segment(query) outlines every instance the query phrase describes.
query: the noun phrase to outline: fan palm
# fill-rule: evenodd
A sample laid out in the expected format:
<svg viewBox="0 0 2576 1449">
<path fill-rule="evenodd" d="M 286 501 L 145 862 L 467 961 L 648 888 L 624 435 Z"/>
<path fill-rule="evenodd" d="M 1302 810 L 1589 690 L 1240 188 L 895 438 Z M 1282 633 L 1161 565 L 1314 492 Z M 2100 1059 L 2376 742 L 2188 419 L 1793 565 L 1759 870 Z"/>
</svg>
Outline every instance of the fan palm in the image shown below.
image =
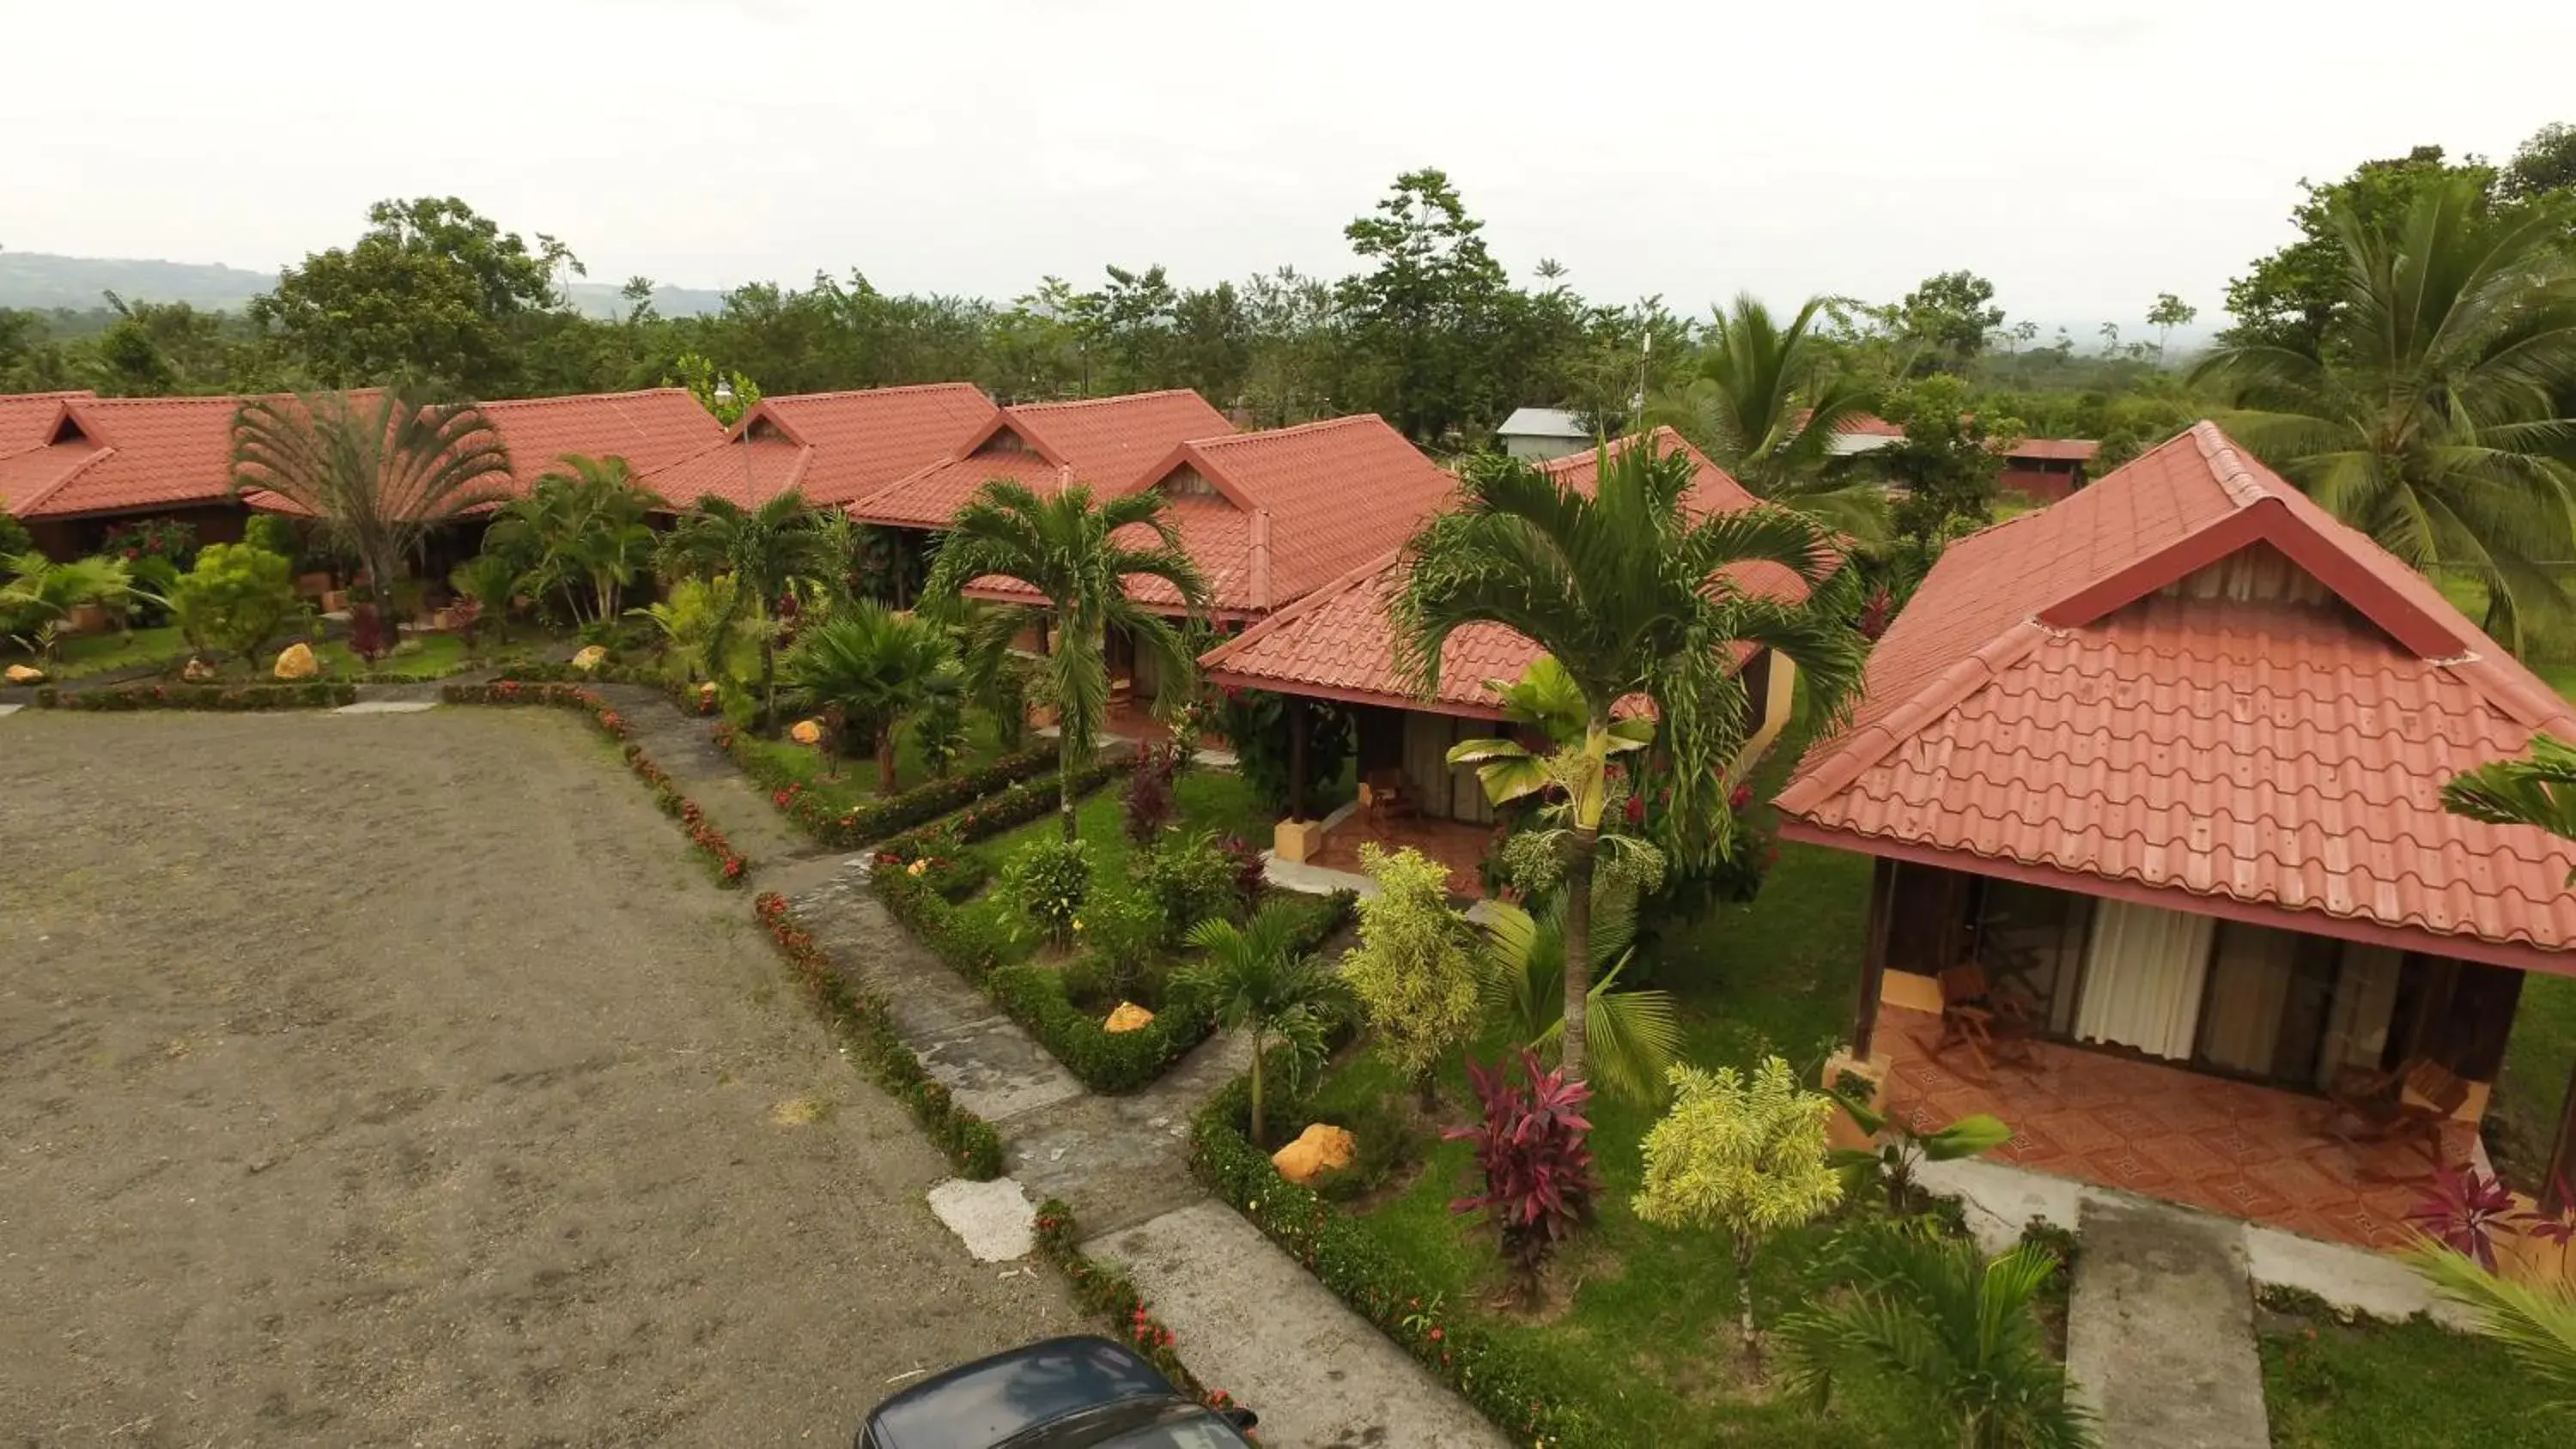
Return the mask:
<svg viewBox="0 0 2576 1449">
<path fill-rule="evenodd" d="M 1591 897 L 1616 702 L 1640 692 L 1652 698 L 1671 794 L 1656 829 L 1674 868 L 1702 872 L 1723 858 L 1733 839 L 1725 773 L 1744 739 L 1750 701 L 1733 665 L 1735 645 L 1771 648 L 1803 671 L 1818 718 L 1833 721 L 1858 677 L 1865 649 L 1835 588 L 1798 603 L 1746 592 L 1733 583 L 1728 566 L 1756 560 L 1779 563 L 1813 586 L 1825 584 L 1836 563 L 1829 534 L 1805 516 L 1775 506 L 1691 519 L 1684 506 L 1696 470 L 1689 456 L 1640 442 L 1599 458 L 1597 492 L 1586 497 L 1523 459 L 1484 458 L 1469 466 L 1457 508 L 1434 518 L 1408 545 L 1410 568 L 1393 604 L 1400 664 L 1411 686 L 1426 694 L 1440 677 L 1443 648 L 1452 634 L 1475 623 L 1499 623 L 1526 636 L 1557 661 L 1583 696 L 1584 734 L 1561 771 L 1569 828 L 1564 1067 L 1571 1080 L 1585 1076 Z"/>
<path fill-rule="evenodd" d="M 65 621 L 79 607 L 94 604 L 118 614 L 132 593 L 131 575 L 122 561 L 97 555 L 59 564 L 32 550 L 0 559 L 0 574 L 8 578 L 0 587 L 0 621 L 13 631 L 24 630 L 21 638 L 32 654 L 49 661 L 56 656 Z"/>
<path fill-rule="evenodd" d="M 1591 915 L 1590 964 L 1595 977 L 1586 995 L 1585 1034 L 1601 1084 L 1616 1094 L 1637 1101 L 1651 1101 L 1661 1095 L 1666 1069 L 1680 1054 L 1682 1035 L 1672 996 L 1662 990 L 1618 990 L 1618 978 L 1632 959 L 1637 914 L 1633 894 L 1601 891 Z M 1560 892 L 1531 913 L 1507 902 L 1488 902 L 1484 909 L 1485 946 L 1478 966 L 1485 1016 L 1505 1022 L 1516 1043 L 1548 1055 L 1561 1045 L 1568 999 L 1563 988 L 1566 946 L 1564 898 Z"/>
<path fill-rule="evenodd" d="M 750 510 L 718 495 L 703 495 L 690 513 L 662 541 L 657 567 L 665 576 L 707 578 L 729 573 L 734 579 L 733 609 L 752 611 L 760 640 L 760 687 L 764 720 L 773 728 L 777 719 L 775 606 L 799 583 L 835 585 L 839 568 L 817 517 L 800 492 L 790 488 Z"/>
<path fill-rule="evenodd" d="M 505 635 L 509 610 L 518 595 L 522 570 L 504 555 L 491 551 L 487 549 L 451 570 L 448 581 L 458 594 L 476 604 L 473 623 L 465 629 L 467 649 L 472 649 L 483 624 L 490 623 L 496 637 Z"/>
<path fill-rule="evenodd" d="M 1247 1035 L 1251 1049 L 1250 1126 L 1255 1145 L 1266 1145 L 1264 1059 L 1273 1043 L 1286 1046 L 1292 1078 L 1322 1058 L 1330 1028 L 1342 1010 L 1346 995 L 1338 975 L 1316 955 L 1299 948 L 1300 911 L 1289 903 L 1272 900 L 1243 925 L 1216 916 L 1191 927 L 1186 939 L 1202 956 L 1173 974 L 1173 986 L 1190 999 L 1206 1004 L 1220 1030 Z"/>
<path fill-rule="evenodd" d="M 2442 787 L 2442 801 L 2449 812 L 2488 823 L 2533 825 L 2563 839 L 2576 840 L 2576 747 L 2545 734 L 2532 737 L 2530 758 L 2493 761 L 2449 779 Z"/>
<path fill-rule="evenodd" d="M 2240 439 L 2332 513 L 2416 568 L 2449 565 L 2476 577 L 2488 590 L 2487 628 L 2518 650 L 2528 621 L 2564 611 L 2567 595 L 2535 561 L 2576 557 L 2576 419 L 2566 415 L 2576 372 L 2576 261 L 2565 245 L 2573 203 L 2553 198 L 2490 216 L 2475 177 L 2430 183 L 2403 214 L 2374 225 L 2345 210 L 2335 213 L 2342 299 L 2316 354 L 2280 345 L 2239 345 L 2216 350 L 2194 373 L 2225 388 L 2237 406 L 2226 421 Z"/>
<path fill-rule="evenodd" d="M 2414 1265 L 2444 1296 L 2470 1309 L 2478 1319 L 2481 1333 L 2503 1345 L 2527 1373 L 2564 1397 L 2552 1401 L 2549 1407 L 2562 1414 L 2576 1415 L 2576 1299 L 2562 1288 L 2546 1290 L 2504 1279 L 2456 1251 L 2430 1246 L 2414 1254 Z"/>
<path fill-rule="evenodd" d="M 656 539 L 645 519 L 659 501 L 635 483 L 624 458 L 565 454 L 558 468 L 541 475 L 527 495 L 502 506 L 487 537 L 487 548 L 530 560 L 522 587 L 532 595 L 561 590 L 576 623 L 613 619 L 618 615 L 621 592 L 649 560 Z"/>
<path fill-rule="evenodd" d="M 1785 1364 L 1784 1388 L 1826 1403 L 1837 1380 L 1860 1367 L 1910 1379 L 1936 1403 L 1944 1420 L 1955 1425 L 1959 1449 L 2081 1449 L 2097 1442 L 2089 1414 L 2069 1397 L 2064 1368 L 2049 1352 L 2032 1304 L 2060 1266 L 2053 1252 L 2029 1243 L 1988 1262 L 1970 1242 L 1934 1236 L 1919 1219 L 1874 1226 L 1860 1237 L 1854 1257 L 1868 1285 L 1848 1299 L 1820 1304 L 1785 1320 L 1777 1332 Z"/>
<path fill-rule="evenodd" d="M 1195 563 L 1184 550 L 1159 493 L 1147 492 L 1096 500 L 1087 486 L 1070 482 L 1048 499 L 1017 482 L 990 480 L 956 513 L 924 587 L 925 602 L 945 603 L 980 577 L 1015 579 L 1042 596 L 1055 613 L 1047 665 L 1060 711 L 1060 778 L 1069 788 L 1074 770 L 1092 755 L 1108 704 L 1104 639 L 1107 628 L 1118 627 L 1163 663 L 1165 679 L 1187 678 L 1196 666 L 1180 629 L 1129 599 L 1123 581 L 1131 577 L 1161 578 L 1177 591 L 1191 617 L 1203 614 L 1208 590 Z M 1076 838 L 1075 791 L 1064 788 L 1059 808 L 1063 839 Z"/>
<path fill-rule="evenodd" d="M 785 660 L 785 675 L 795 707 L 824 713 L 838 731 L 853 731 L 872 745 L 877 766 L 879 795 L 891 795 L 897 790 L 896 730 L 906 716 L 928 703 L 944 687 L 953 688 L 954 655 L 946 635 L 932 624 L 864 600 L 847 605 L 823 623 L 805 631 Z"/>
<path fill-rule="evenodd" d="M 1649 406 L 1647 424 L 1669 424 L 1698 444 L 1756 496 L 1803 512 L 1856 537 L 1878 537 L 1885 527 L 1885 497 L 1876 479 L 1837 465 L 1831 445 L 1839 424 L 1865 412 L 1871 403 L 1866 382 L 1835 367 L 1812 330 L 1825 300 L 1811 297 L 1784 327 L 1758 299 L 1739 294 L 1730 310 L 1717 314 L 1700 357 L 1699 376 Z"/>
<path fill-rule="evenodd" d="M 405 558 L 417 553 L 427 533 L 489 499 L 512 472 L 507 450 L 488 418 L 472 404 L 424 404 L 400 389 L 386 389 L 368 404 L 337 393 L 245 400 L 231 425 L 236 490 L 266 489 L 313 516 L 321 539 L 366 570 L 381 611 Z"/>
</svg>

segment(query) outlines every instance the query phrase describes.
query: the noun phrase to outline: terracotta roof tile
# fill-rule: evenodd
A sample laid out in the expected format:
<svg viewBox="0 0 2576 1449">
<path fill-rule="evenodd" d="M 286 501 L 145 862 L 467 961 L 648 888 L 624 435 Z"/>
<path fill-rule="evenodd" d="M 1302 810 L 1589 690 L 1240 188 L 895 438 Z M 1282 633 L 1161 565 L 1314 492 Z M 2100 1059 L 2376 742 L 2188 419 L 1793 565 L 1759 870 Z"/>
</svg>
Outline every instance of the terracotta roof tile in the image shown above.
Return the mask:
<svg viewBox="0 0 2576 1449">
<path fill-rule="evenodd" d="M 57 391 L 38 393 L 0 395 L 0 460 L 44 446 L 50 441 L 55 425 L 70 402 L 91 399 L 95 395 L 86 391 Z"/>
<path fill-rule="evenodd" d="M 647 485 L 677 507 L 709 493 L 752 506 L 793 485 L 812 502 L 844 505 L 949 455 L 986 426 L 999 410 L 979 388 L 965 382 L 765 398 L 723 438 L 644 479 Z"/>
<path fill-rule="evenodd" d="M 1814 837 L 1932 849 L 2403 932 L 2557 951 L 2576 946 L 2576 898 L 2564 888 L 2576 847 L 2532 828 L 2483 826 L 2441 810 L 2439 785 L 2462 768 L 2524 751 L 2536 729 L 2576 738 L 2576 712 L 2454 610 L 2429 583 L 2323 511 L 2204 422 L 2063 502 L 1959 542 L 1942 559 L 1874 653 L 1852 726 L 1812 751 L 1778 803 Z M 2289 598 L 2201 597 L 2222 560 L 2298 581 Z"/>
<path fill-rule="evenodd" d="M 1100 495 L 1125 491 L 1187 441 L 1231 433 L 1230 421 L 1193 391 L 1174 390 L 1062 403 L 1016 405 L 1002 409 L 942 457 L 881 488 L 850 501 L 849 512 L 866 522 L 927 529 L 942 528 L 987 479 L 1010 478 L 1045 494 L 1056 488 L 1066 469 Z"/>
<path fill-rule="evenodd" d="M 2090 461 L 2099 454 L 2100 444 L 2096 440 L 2027 438 L 2014 443 L 2005 452 L 2010 459 L 2044 461 Z"/>
</svg>

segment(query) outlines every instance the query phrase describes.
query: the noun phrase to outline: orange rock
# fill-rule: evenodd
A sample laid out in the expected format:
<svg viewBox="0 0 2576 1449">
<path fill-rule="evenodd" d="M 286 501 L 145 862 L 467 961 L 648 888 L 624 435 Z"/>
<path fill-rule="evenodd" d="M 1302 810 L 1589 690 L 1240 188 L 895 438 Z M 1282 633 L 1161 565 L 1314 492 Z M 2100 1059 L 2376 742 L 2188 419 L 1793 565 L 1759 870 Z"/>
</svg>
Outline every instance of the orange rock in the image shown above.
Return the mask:
<svg viewBox="0 0 2576 1449">
<path fill-rule="evenodd" d="M 317 677 L 320 671 L 318 659 L 308 644 L 299 642 L 290 646 L 279 654 L 273 669 L 274 677 L 283 680 L 305 680 Z"/>
<path fill-rule="evenodd" d="M 798 722 L 792 726 L 789 732 L 791 739 L 797 743 L 810 746 L 819 744 L 823 737 L 823 728 L 821 722 L 815 719 L 806 719 Z"/>
<path fill-rule="evenodd" d="M 1104 1024 L 1104 1031 L 1113 1034 L 1125 1033 L 1143 1028 L 1154 1019 L 1154 1013 L 1132 1002 L 1122 1001 L 1109 1015 Z"/>
<path fill-rule="evenodd" d="M 570 660 L 571 666 L 586 671 L 593 670 L 606 659 L 606 651 L 604 646 L 592 645 L 579 650 Z"/>
<path fill-rule="evenodd" d="M 43 682 L 45 676 L 42 670 L 26 665 L 13 664 L 7 667 L 5 674 L 6 682 L 15 685 L 24 685 Z"/>
<path fill-rule="evenodd" d="M 1282 1176 L 1295 1183 L 1308 1184 L 1325 1172 L 1347 1168 L 1354 1159 L 1356 1144 L 1352 1134 L 1340 1127 L 1319 1123 L 1311 1125 L 1295 1140 L 1274 1154 L 1273 1163 Z"/>
</svg>

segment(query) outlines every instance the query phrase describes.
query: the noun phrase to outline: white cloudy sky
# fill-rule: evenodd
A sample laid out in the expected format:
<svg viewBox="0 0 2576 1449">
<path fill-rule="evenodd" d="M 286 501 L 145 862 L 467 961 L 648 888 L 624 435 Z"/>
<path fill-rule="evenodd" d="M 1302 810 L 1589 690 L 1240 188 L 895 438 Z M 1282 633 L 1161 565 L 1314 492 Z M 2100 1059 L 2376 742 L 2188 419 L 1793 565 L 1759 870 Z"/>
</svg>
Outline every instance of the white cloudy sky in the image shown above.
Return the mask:
<svg viewBox="0 0 2576 1449">
<path fill-rule="evenodd" d="M 2013 314 L 2057 321 L 2139 315 L 2157 290 L 2178 290 L 2214 321 L 2226 277 L 2283 238 L 2296 183 L 2425 141 L 2501 155 L 2544 121 L 2576 119 L 2576 7 L 2561 0 L 2453 0 L 2431 7 L 2364 0 L 2021 0 L 1797 4 L 1234 0 L 445 0 L 407 5 L 88 0 L 9 18 L 10 77 L 0 88 L 0 244 L 17 250 L 223 262 L 264 269 L 355 235 L 366 203 L 384 196 L 455 192 L 511 228 L 563 236 L 604 281 L 637 273 L 692 287 L 862 267 L 880 286 L 1011 295 L 1045 272 L 1093 279 L 1102 263 L 1164 262 L 1192 281 L 1290 264 L 1335 275 L 1347 268 L 1340 228 L 1409 166 L 1447 168 L 1516 273 L 1552 255 L 1596 298 L 1658 294 L 1688 310 L 1743 288 L 1780 299 L 1817 290 L 1892 297 L 1930 271 L 1966 266 L 1992 277 Z"/>
</svg>

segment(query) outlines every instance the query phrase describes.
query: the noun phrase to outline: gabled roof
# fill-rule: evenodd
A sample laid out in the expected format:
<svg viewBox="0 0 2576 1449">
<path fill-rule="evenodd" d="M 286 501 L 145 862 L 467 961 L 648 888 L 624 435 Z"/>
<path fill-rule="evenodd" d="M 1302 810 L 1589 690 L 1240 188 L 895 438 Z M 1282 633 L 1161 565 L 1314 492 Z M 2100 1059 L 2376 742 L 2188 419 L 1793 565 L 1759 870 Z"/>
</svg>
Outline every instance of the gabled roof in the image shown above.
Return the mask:
<svg viewBox="0 0 2576 1449">
<path fill-rule="evenodd" d="M 1453 633 L 1443 651 L 1442 674 L 1428 700 L 1408 690 L 1398 672 L 1388 608 L 1403 580 L 1403 547 L 1399 542 L 1201 657 L 1209 678 L 1222 685 L 1486 718 L 1502 714 L 1487 680 L 1515 681 L 1543 652 L 1525 636 L 1499 625 L 1477 624 Z M 1695 516 L 1745 510 L 1758 502 L 1739 484 L 1669 428 L 1649 434 L 1657 453 L 1685 452 L 1695 463 L 1695 480 L 1686 504 Z M 1797 598 L 1805 588 L 1791 570 L 1761 565 L 1747 567 L 1733 579 L 1740 587 Z M 1587 451 L 1541 465 L 1544 471 L 1582 492 L 1597 482 L 1599 454 Z M 1612 456 L 1640 442 L 1632 436 L 1608 444 Z"/>
<path fill-rule="evenodd" d="M 18 454 L 0 465 L 0 496 L 13 511 L 32 517 L 71 517 L 223 503 L 233 497 L 231 423 L 241 401 L 235 397 L 102 398 L 75 396 L 57 405 L 80 436 L 67 438 L 58 421 L 52 444 Z M 700 449 L 722 433 L 712 417 L 682 388 L 494 402 L 481 405 L 511 453 L 514 472 L 509 488 L 523 490 L 567 452 L 622 456 L 640 472 Z"/>
<path fill-rule="evenodd" d="M 58 423 L 69 402 L 95 397 L 88 391 L 56 391 L 24 394 L 0 394 L 0 459 L 45 446 L 52 440 Z"/>
<path fill-rule="evenodd" d="M 2063 439 L 2027 438 L 2018 441 L 2003 451 L 2009 459 L 2017 461 L 2065 461 L 2088 462 L 2097 456 L 2100 446 L 2098 441 L 2086 439 Z"/>
<path fill-rule="evenodd" d="M 819 505 L 845 505 L 949 454 L 990 423 L 998 409 L 980 389 L 964 382 L 773 397 L 756 404 L 721 438 L 644 478 L 645 484 L 678 508 L 710 493 L 752 507 L 793 486 Z"/>
<path fill-rule="evenodd" d="M 1577 414 L 1569 410 L 1537 407 L 1520 407 L 1509 415 L 1497 430 L 1497 435 L 1503 437 L 1545 437 L 1588 441 L 1593 434 L 1583 426 Z"/>
<path fill-rule="evenodd" d="M 2576 711 L 2469 622 L 2426 580 L 2314 504 L 2205 421 L 2064 501 L 1961 540 L 1947 551 L 1876 649 L 1851 726 L 1814 749 L 1777 801 L 1799 838 L 2202 910 L 2554 971 L 2576 971 L 2558 952 L 2576 945 L 2575 847 L 2533 828 L 2480 825 L 2443 811 L 2438 788 L 2460 770 L 2524 751 L 2538 730 L 2576 739 Z"/>
<path fill-rule="evenodd" d="M 1062 403 L 1015 405 L 1003 408 L 945 455 L 848 504 L 853 517 L 876 524 L 927 529 L 941 529 L 985 481 L 998 478 L 1020 482 L 1043 495 L 1051 494 L 1068 474 L 1103 496 L 1128 490 L 1183 442 L 1232 432 L 1230 421 L 1193 391 L 1173 390 Z"/>
</svg>

